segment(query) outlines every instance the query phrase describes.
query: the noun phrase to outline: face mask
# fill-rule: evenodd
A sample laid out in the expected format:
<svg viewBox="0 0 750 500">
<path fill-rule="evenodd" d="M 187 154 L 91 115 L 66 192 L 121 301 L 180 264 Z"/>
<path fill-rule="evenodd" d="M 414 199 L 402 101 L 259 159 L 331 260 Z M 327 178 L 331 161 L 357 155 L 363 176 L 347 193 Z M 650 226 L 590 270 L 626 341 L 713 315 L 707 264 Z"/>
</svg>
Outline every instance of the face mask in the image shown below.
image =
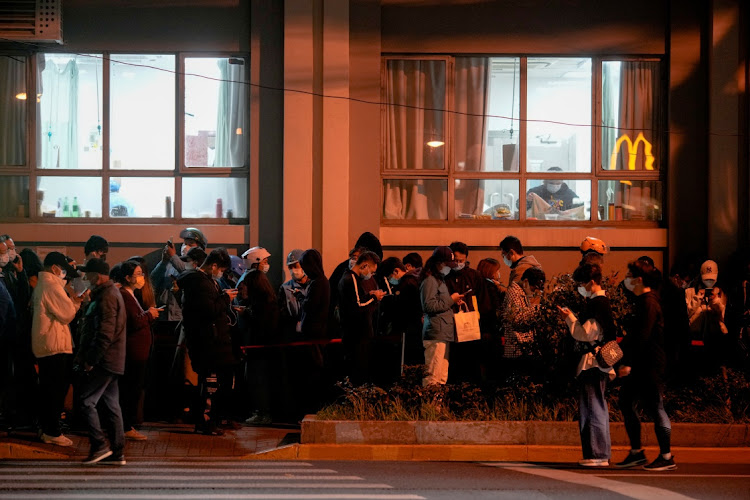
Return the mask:
<svg viewBox="0 0 750 500">
<path fill-rule="evenodd" d="M 396 286 L 398 285 L 400 280 L 398 278 L 390 277 L 389 276 L 388 280 L 391 285 Z"/>
<path fill-rule="evenodd" d="M 269 264 L 265 263 L 267 264 L 262 264 L 259 266 L 259 270 L 264 273 L 268 273 L 268 272 L 270 269 L 270 264 Z"/>
<path fill-rule="evenodd" d="M 456 272 L 457 271 L 461 271 L 465 266 L 465 262 L 461 262 L 463 263 L 457 263 L 456 267 L 454 268 Z"/>
<path fill-rule="evenodd" d="M 685 289 L 689 288 L 689 283 L 687 281 L 683 281 L 681 285 L 681 287 L 683 290 L 687 290 Z"/>
<path fill-rule="evenodd" d="M 305 272 L 300 268 L 296 268 L 291 270 L 291 273 L 294 280 L 299 282 L 300 281 L 305 277 Z"/>
<path fill-rule="evenodd" d="M 562 186 L 561 184 L 547 184 L 546 187 L 547 191 L 554 194 L 560 190 Z"/>
<path fill-rule="evenodd" d="M 502 257 L 502 258 L 505 265 L 509 267 L 511 267 L 513 263 L 510 259 L 505 256 Z"/>
<path fill-rule="evenodd" d="M 186 256 L 189 251 L 193 248 L 195 247 L 191 246 L 190 246 L 183 243 L 180 251 L 181 256 Z"/>
<path fill-rule="evenodd" d="M 7 253 L 9 260 L 9 262 L 12 262 L 16 260 L 17 254 L 15 249 L 9 249 Z"/>
<path fill-rule="evenodd" d="M 134 285 L 135 290 L 136 289 L 140 289 L 144 287 L 145 285 L 145 277 L 141 275 L 136 277 L 136 281 Z"/>
<path fill-rule="evenodd" d="M 716 280 L 712 279 L 704 279 L 703 282 L 706 288 L 713 288 L 716 282 Z"/>
<path fill-rule="evenodd" d="M 363 273 L 361 276 L 363 280 L 368 280 L 372 278 L 372 273 L 370 272 L 365 274 Z"/>
<path fill-rule="evenodd" d="M 350 259 L 349 262 L 348 267 L 349 265 L 349 270 L 352 270 L 354 266 L 355 264 L 356 266 L 356 259 Z"/>
<path fill-rule="evenodd" d="M 631 277 L 626 277 L 623 282 L 625 287 L 630 291 L 633 292 L 635 287 L 635 285 L 633 282 L 633 278 Z"/>
<path fill-rule="evenodd" d="M 185 270 L 195 270 L 195 265 L 191 263 L 186 263 L 185 266 Z"/>
<path fill-rule="evenodd" d="M 451 269 L 451 268 L 447 266 L 443 266 L 440 270 L 440 271 L 443 276 L 447 276 L 450 273 Z"/>
<path fill-rule="evenodd" d="M 589 298 L 590 296 L 590 292 L 588 292 L 584 286 L 579 286 L 577 289 L 580 295 L 584 297 L 585 298 Z"/>
<path fill-rule="evenodd" d="M 9 253 L 5 252 L 7 253 L 0 255 L 0 267 L 4 267 L 8 264 L 10 260 L 9 257 Z"/>
<path fill-rule="evenodd" d="M 219 281 L 222 277 L 223 273 L 219 272 L 215 274 L 212 273 L 212 277 L 215 281 Z"/>
</svg>

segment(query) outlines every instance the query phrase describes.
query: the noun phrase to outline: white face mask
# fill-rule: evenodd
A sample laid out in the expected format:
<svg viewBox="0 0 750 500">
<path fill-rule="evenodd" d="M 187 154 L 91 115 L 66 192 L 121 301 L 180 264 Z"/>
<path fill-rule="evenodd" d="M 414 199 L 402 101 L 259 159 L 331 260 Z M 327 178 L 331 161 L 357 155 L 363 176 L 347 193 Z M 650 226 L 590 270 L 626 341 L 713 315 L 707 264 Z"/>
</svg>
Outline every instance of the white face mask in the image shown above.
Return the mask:
<svg viewBox="0 0 750 500">
<path fill-rule="evenodd" d="M 461 271 L 465 266 L 465 262 L 460 262 L 462 263 L 457 263 L 455 268 L 453 269 L 456 271 Z"/>
<path fill-rule="evenodd" d="M 502 258 L 505 265 L 509 267 L 511 267 L 513 263 L 510 259 L 505 256 L 502 257 Z"/>
<path fill-rule="evenodd" d="M 577 291 L 578 289 L 579 294 L 585 298 L 589 298 L 591 295 L 589 291 L 588 292 L 584 286 L 578 286 Z"/>
<path fill-rule="evenodd" d="M 363 273 L 361 276 L 363 280 L 368 280 L 372 278 L 372 273 L 370 272 L 366 273 Z"/>
<path fill-rule="evenodd" d="M 183 243 L 181 246 L 181 248 L 180 253 L 182 257 L 186 256 L 191 249 L 195 247 L 196 246 L 190 246 Z"/>
<path fill-rule="evenodd" d="M 447 276 L 450 273 L 451 269 L 451 268 L 447 266 L 443 266 L 440 270 L 440 271 L 443 276 Z"/>
<path fill-rule="evenodd" d="M 264 273 L 268 273 L 268 272 L 270 269 L 270 265 L 267 263 L 263 264 L 262 263 L 259 267 L 259 270 Z"/>
<path fill-rule="evenodd" d="M 562 185 L 560 184 L 546 184 L 546 188 L 549 193 L 556 193 L 561 189 Z"/>
<path fill-rule="evenodd" d="M 716 280 L 712 279 L 703 279 L 703 284 L 704 284 L 706 288 L 713 288 L 716 282 Z"/>
<path fill-rule="evenodd" d="M 294 280 L 299 282 L 300 281 L 305 277 L 305 272 L 300 268 L 295 268 L 290 271 Z"/>
<path fill-rule="evenodd" d="M 10 261 L 8 252 L 5 253 L 1 255 L 0 256 L 0 267 L 5 267 L 9 262 Z"/>
<path fill-rule="evenodd" d="M 195 265 L 192 263 L 186 263 L 185 266 L 185 270 L 193 270 L 195 269 Z"/>
<path fill-rule="evenodd" d="M 348 264 L 349 270 L 352 270 L 354 266 L 355 264 L 356 266 L 356 260 L 358 259 L 350 259 Z"/>
<path fill-rule="evenodd" d="M 631 277 L 626 277 L 623 282 L 625 287 L 630 291 L 633 292 L 635 287 L 635 285 L 633 282 L 633 278 Z"/>
<path fill-rule="evenodd" d="M 16 260 L 17 254 L 15 249 L 8 249 L 7 255 L 9 256 L 9 262 L 12 262 Z"/>
</svg>

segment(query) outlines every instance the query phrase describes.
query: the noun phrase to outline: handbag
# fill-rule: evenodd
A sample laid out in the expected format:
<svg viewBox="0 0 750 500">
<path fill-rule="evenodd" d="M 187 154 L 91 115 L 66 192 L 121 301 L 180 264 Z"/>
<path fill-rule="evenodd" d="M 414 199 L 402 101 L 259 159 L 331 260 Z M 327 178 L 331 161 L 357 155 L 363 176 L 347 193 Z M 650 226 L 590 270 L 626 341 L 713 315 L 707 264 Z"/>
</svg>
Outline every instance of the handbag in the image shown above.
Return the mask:
<svg viewBox="0 0 750 500">
<path fill-rule="evenodd" d="M 611 367 L 623 358 L 623 352 L 618 344 L 614 339 L 601 346 L 596 353 L 595 357 L 599 365 L 604 368 Z"/>
<path fill-rule="evenodd" d="M 479 340 L 481 339 L 481 333 L 479 323 L 479 313 L 476 309 L 476 305 L 474 311 L 469 311 L 468 306 L 464 303 L 458 312 L 454 314 L 454 320 L 457 342 L 465 342 Z"/>
</svg>

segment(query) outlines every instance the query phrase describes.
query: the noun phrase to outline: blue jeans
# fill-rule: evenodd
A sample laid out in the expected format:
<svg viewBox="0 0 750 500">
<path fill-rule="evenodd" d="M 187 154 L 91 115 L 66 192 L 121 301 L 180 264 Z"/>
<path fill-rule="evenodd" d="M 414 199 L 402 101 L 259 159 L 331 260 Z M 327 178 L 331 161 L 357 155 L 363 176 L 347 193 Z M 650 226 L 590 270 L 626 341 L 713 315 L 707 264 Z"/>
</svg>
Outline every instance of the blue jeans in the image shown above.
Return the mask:
<svg viewBox="0 0 750 500">
<path fill-rule="evenodd" d="M 94 367 L 90 372 L 81 375 L 81 380 L 78 393 L 80 414 L 87 424 L 91 450 L 92 454 L 107 448 L 107 443 L 101 427 L 101 421 L 104 422 L 109 440 L 109 446 L 115 456 L 122 455 L 125 443 L 122 414 L 119 401 L 118 375 L 98 367 Z"/>
<path fill-rule="evenodd" d="M 579 377 L 580 388 L 579 397 L 579 429 L 584 459 L 609 459 L 611 455 L 611 446 L 609 422 L 609 413 L 605 393 L 608 375 L 597 368 L 582 371 Z"/>
<path fill-rule="evenodd" d="M 663 395 L 660 381 L 650 377 L 635 378 L 631 375 L 624 379 L 620 393 L 619 403 L 624 419 L 624 424 L 633 450 L 642 448 L 641 443 L 641 424 L 636 409 L 638 403 L 640 402 L 644 411 L 654 421 L 655 431 L 661 454 L 670 453 L 671 429 L 671 424 L 663 404 Z"/>
</svg>

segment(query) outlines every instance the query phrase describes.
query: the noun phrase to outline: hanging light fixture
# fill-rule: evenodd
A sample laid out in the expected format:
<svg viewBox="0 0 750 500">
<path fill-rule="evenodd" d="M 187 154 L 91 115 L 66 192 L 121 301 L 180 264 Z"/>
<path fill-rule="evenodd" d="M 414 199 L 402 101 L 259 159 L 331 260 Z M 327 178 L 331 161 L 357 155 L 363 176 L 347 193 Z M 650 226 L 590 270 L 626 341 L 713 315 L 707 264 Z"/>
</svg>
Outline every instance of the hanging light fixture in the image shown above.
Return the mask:
<svg viewBox="0 0 750 500">
<path fill-rule="evenodd" d="M 440 147 L 445 145 L 444 141 L 434 139 L 429 141 L 425 144 L 430 147 L 435 148 Z"/>
</svg>

